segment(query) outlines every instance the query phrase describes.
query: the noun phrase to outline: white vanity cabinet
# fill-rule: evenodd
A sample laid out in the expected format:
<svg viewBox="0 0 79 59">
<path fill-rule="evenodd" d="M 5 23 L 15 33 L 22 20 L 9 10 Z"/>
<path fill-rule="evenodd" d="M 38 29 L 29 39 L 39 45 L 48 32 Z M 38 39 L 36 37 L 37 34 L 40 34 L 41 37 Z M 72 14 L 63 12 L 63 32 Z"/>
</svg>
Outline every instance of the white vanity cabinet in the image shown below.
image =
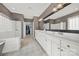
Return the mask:
<svg viewBox="0 0 79 59">
<path fill-rule="evenodd" d="M 37 30 L 36 32 L 35 30 L 35 37 L 36 39 L 42 47 L 46 52 L 48 55 L 51 55 L 51 39 L 48 35 L 43 32 L 45 31 L 41 31 Z"/>
<path fill-rule="evenodd" d="M 50 36 L 49 36 L 43 32 L 40 34 L 43 34 L 39 36 L 41 36 L 41 39 L 40 39 L 42 43 L 41 44 L 41 45 L 47 53 L 49 55 L 51 55 L 51 40 Z"/>
<path fill-rule="evenodd" d="M 60 56 L 60 50 L 61 46 L 60 48 L 60 42 L 59 38 L 55 37 L 53 37 L 52 40 L 52 56 Z"/>
<path fill-rule="evenodd" d="M 74 41 L 68 37 L 66 35 L 66 37 L 62 35 L 63 36 L 58 35 L 60 36 L 57 35 L 59 34 L 55 35 L 53 33 L 47 32 L 46 34 L 46 31 L 36 30 L 35 33 L 35 37 L 36 39 L 42 47 L 47 53 L 49 56 L 79 56 L 79 43 Z M 74 40 L 77 39 L 76 37 Z"/>
<path fill-rule="evenodd" d="M 46 44 L 46 48 L 47 54 L 51 56 L 52 55 L 52 51 L 51 46 L 52 48 L 51 42 L 52 44 L 52 38 L 50 36 L 46 35 L 45 38 Z"/>
<path fill-rule="evenodd" d="M 56 44 L 57 43 L 52 43 L 52 56 L 60 56 L 60 45 Z"/>
<path fill-rule="evenodd" d="M 62 51 L 61 52 L 61 56 L 78 56 L 79 54 L 78 50 L 79 52 L 79 43 L 71 41 L 64 39 L 66 40 L 62 40 L 61 43 L 61 47 Z"/>
</svg>

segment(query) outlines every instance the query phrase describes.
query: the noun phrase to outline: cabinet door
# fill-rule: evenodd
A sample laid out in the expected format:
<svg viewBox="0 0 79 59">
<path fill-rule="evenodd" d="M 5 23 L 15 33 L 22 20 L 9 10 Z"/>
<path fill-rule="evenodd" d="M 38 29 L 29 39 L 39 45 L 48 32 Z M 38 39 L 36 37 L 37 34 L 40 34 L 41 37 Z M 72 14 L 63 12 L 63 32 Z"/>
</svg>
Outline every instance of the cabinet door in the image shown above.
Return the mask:
<svg viewBox="0 0 79 59">
<path fill-rule="evenodd" d="M 61 43 L 61 48 L 63 48 L 63 53 L 62 51 L 61 55 L 69 56 L 73 56 L 74 54 L 74 56 L 78 56 L 79 54 L 78 50 L 79 52 L 79 43 L 74 42 L 72 41 L 66 40 L 62 40 Z"/>
<path fill-rule="evenodd" d="M 52 48 L 52 55 L 55 56 L 60 56 L 60 45 L 53 43 Z"/>
<path fill-rule="evenodd" d="M 51 56 L 51 37 L 48 35 L 44 33 L 42 35 L 42 40 L 41 38 L 42 42 L 41 45 L 42 43 L 42 46 L 49 56 L 50 54 Z"/>
<path fill-rule="evenodd" d="M 46 45 L 47 47 L 46 48 L 47 54 L 51 56 L 52 54 L 51 48 L 52 49 L 51 45 L 51 41 L 48 37 L 47 39 L 46 42 L 47 40 Z"/>
<path fill-rule="evenodd" d="M 39 37 L 39 42 L 42 47 L 46 52 L 47 50 L 46 51 L 47 44 L 47 40 L 46 42 L 47 37 L 46 39 L 46 34 L 45 34 L 42 32 L 40 32 Z"/>
<path fill-rule="evenodd" d="M 61 56 L 77 56 L 77 54 L 72 51 L 69 50 L 64 48 L 61 48 Z"/>
<path fill-rule="evenodd" d="M 53 37 L 52 40 L 52 56 L 60 56 L 60 39 L 55 37 Z"/>
<path fill-rule="evenodd" d="M 40 33 L 37 31 L 35 31 L 35 38 L 39 43 L 40 37 L 39 39 Z"/>
<path fill-rule="evenodd" d="M 40 44 L 45 51 L 46 51 L 46 46 L 47 48 L 45 38 L 42 36 L 41 40 L 40 38 L 41 43 Z"/>
</svg>

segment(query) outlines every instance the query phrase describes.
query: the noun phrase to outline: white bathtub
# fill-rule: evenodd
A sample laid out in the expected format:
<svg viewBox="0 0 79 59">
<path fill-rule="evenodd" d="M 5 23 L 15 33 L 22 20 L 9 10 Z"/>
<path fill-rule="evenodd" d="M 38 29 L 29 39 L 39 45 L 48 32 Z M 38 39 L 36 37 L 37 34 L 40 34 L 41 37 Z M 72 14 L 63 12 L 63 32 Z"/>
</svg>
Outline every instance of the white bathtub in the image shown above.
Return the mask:
<svg viewBox="0 0 79 59">
<path fill-rule="evenodd" d="M 11 38 L 3 39 L 1 40 L 5 40 L 5 43 L 2 53 L 5 53 L 15 51 L 20 49 L 21 40 L 20 37 L 14 37 L 16 38 Z"/>
</svg>

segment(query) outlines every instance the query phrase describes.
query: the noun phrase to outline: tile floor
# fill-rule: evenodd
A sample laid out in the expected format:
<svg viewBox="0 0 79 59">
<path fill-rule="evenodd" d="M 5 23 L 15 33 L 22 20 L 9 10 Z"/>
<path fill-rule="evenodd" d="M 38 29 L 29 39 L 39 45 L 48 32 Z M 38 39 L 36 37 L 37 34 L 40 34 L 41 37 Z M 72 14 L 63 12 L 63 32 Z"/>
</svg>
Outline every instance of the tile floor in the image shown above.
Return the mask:
<svg viewBox="0 0 79 59">
<path fill-rule="evenodd" d="M 17 51 L 13 52 L 10 52 L 2 55 L 6 56 L 47 56 L 47 54 L 45 52 L 40 46 L 37 42 L 37 41 L 32 38 L 31 36 L 28 36 L 22 40 L 21 45 L 21 49 Z"/>
</svg>

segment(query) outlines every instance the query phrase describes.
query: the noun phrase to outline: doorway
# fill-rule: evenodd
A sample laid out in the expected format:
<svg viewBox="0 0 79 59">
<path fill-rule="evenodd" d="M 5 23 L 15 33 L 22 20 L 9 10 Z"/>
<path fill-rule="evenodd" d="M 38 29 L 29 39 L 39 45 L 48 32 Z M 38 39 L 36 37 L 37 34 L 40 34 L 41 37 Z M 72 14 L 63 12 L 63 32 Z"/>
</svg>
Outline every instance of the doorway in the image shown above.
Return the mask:
<svg viewBox="0 0 79 59">
<path fill-rule="evenodd" d="M 29 35 L 32 36 L 33 34 L 32 35 L 33 29 L 33 27 L 32 22 L 24 22 L 23 25 L 24 23 L 23 28 L 23 36 L 24 38 Z"/>
<path fill-rule="evenodd" d="M 30 35 L 30 29 L 29 25 L 26 25 L 26 35 Z"/>
</svg>

